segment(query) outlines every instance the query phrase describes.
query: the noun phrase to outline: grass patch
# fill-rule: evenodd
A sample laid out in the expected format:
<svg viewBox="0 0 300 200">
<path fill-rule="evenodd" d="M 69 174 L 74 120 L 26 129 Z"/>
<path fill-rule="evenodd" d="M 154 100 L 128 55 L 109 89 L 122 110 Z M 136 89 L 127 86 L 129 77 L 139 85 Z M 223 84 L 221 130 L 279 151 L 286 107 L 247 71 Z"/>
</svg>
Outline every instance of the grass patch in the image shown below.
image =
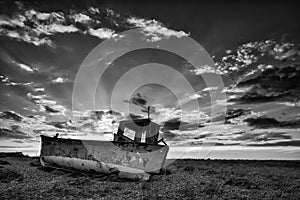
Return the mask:
<svg viewBox="0 0 300 200">
<path fill-rule="evenodd" d="M 12 164 L 0 169 L 0 181 L 9 183 L 0 183 L 0 193 L 1 199 L 79 199 L 145 199 L 175 199 L 216 199 L 220 200 L 231 199 L 252 199 L 256 200 L 263 199 L 292 199 L 296 200 L 300 199 L 300 161 L 295 161 L 291 162 L 287 161 L 242 161 L 234 160 L 230 161 L 224 160 L 178 160 L 171 165 L 166 166 L 160 175 L 153 175 L 150 181 L 140 182 L 135 182 L 123 180 L 118 180 L 117 175 L 85 174 L 55 169 L 49 170 L 43 170 L 38 166 L 31 165 L 30 162 L 34 162 L 38 159 L 10 158 L 6 158 L 6 160 Z M 15 181 L 22 180 L 24 175 L 24 181 Z"/>
<path fill-rule="evenodd" d="M 7 161 L 4 160 L 0 160 L 0 165 L 11 165 L 11 163 Z"/>
<path fill-rule="evenodd" d="M 4 183 L 8 183 L 15 180 L 16 181 L 22 181 L 23 179 L 23 175 L 19 173 L 15 170 L 7 169 L 8 168 L 4 168 L 0 170 L 0 182 Z"/>
</svg>

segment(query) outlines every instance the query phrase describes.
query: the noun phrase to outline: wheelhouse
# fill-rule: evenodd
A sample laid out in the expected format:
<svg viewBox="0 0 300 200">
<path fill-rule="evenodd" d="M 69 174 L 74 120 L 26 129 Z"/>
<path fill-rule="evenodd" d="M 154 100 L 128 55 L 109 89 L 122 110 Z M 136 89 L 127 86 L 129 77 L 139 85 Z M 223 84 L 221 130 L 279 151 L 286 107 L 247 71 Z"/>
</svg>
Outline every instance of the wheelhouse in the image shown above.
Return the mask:
<svg viewBox="0 0 300 200">
<path fill-rule="evenodd" d="M 154 144 L 158 144 L 158 143 L 163 140 L 158 140 L 159 134 L 159 130 L 160 126 L 149 119 L 137 119 L 133 120 L 128 120 L 120 121 L 119 124 L 118 130 L 116 134 L 114 134 L 114 141 L 119 142 L 133 142 L 137 143 Z"/>
</svg>

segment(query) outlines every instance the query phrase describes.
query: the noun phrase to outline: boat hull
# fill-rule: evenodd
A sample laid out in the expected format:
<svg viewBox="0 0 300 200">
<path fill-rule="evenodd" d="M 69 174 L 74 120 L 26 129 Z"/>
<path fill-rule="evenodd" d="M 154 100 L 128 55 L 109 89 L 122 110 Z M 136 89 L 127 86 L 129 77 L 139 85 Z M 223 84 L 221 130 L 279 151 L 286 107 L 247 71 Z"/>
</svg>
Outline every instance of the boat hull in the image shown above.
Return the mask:
<svg viewBox="0 0 300 200">
<path fill-rule="evenodd" d="M 59 156 L 43 156 L 40 160 L 42 165 L 48 167 L 52 167 L 62 169 L 73 170 L 78 171 L 95 173 L 108 174 L 117 174 L 119 178 L 124 178 L 134 180 L 149 180 L 150 178 L 150 174 L 145 172 L 144 170 L 136 169 L 128 167 L 121 166 L 119 165 L 109 164 L 97 161 L 74 158 L 63 157 Z"/>
<path fill-rule="evenodd" d="M 80 140 L 70 139 L 54 138 L 46 136 L 41 136 L 41 152 L 40 156 L 42 165 L 68 169 L 101 173 L 113 173 L 118 172 L 122 175 L 126 176 L 126 174 L 136 174 L 138 179 L 147 179 L 147 175 L 143 175 L 146 173 L 158 173 L 162 167 L 169 149 L 168 146 L 160 145 L 141 144 L 126 142 L 97 141 L 89 140 Z"/>
</svg>

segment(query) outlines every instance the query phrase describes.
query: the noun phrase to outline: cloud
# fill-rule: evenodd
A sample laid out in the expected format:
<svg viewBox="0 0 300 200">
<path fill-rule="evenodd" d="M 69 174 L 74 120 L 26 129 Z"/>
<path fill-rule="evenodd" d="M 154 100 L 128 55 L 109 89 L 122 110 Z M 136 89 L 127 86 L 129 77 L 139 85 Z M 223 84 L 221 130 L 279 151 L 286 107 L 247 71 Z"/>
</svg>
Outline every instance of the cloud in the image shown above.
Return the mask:
<svg viewBox="0 0 300 200">
<path fill-rule="evenodd" d="M 273 118 L 271 118 L 264 116 L 259 116 L 261 117 L 253 118 L 248 118 L 243 121 L 246 122 L 247 122 L 249 126 L 253 126 L 261 128 L 274 127 L 291 127 L 295 128 L 296 127 L 300 127 L 300 120 L 298 119 L 296 119 L 288 121 L 279 121 Z"/>
<path fill-rule="evenodd" d="M 20 121 L 18 122 L 22 121 L 23 118 L 24 117 L 19 114 L 13 111 L 4 111 L 0 113 L 0 118 L 3 119 L 9 119 L 17 121 Z"/>
<path fill-rule="evenodd" d="M 255 114 L 251 109 L 233 108 L 228 108 L 226 111 L 226 113 L 222 113 L 218 115 L 214 116 L 211 118 L 211 122 L 223 122 L 225 119 L 225 123 L 237 123 L 244 119 L 244 117 L 254 116 Z"/>
<path fill-rule="evenodd" d="M 93 19 L 86 15 L 81 13 L 73 13 L 51 12 L 42 12 L 32 9 L 22 11 L 18 14 L 0 19 L 0 34 L 4 35 L 8 37 L 13 38 L 19 41 L 24 41 L 28 43 L 31 43 L 37 46 L 42 45 L 47 45 L 52 47 L 56 47 L 55 46 L 50 38 L 48 37 L 57 33 L 66 33 L 83 32 L 76 27 L 76 23 L 80 23 L 88 26 L 89 30 L 87 33 L 96 36 L 100 38 L 109 38 L 116 35 L 112 30 L 104 28 L 94 29 L 89 22 L 94 21 Z"/>
<path fill-rule="evenodd" d="M 204 97 L 202 95 L 198 94 L 194 93 L 196 94 L 194 94 L 190 96 L 189 95 L 189 99 L 194 100 L 194 99 L 198 99 Z"/>
<path fill-rule="evenodd" d="M 21 15 L 18 15 L 13 18 L 3 17 L 0 19 L 0 26 L 6 26 L 21 27 L 25 27 L 25 24 L 24 23 L 26 19 L 25 17 Z"/>
<path fill-rule="evenodd" d="M 173 118 L 169 120 L 161 123 L 162 124 L 161 131 L 162 132 L 161 137 L 165 138 L 168 142 L 172 141 L 174 143 L 173 144 L 179 141 L 195 140 L 195 137 L 199 137 L 200 128 L 203 126 L 197 123 L 190 123 L 183 121 L 182 122 L 180 118 Z M 209 134 L 200 134 L 205 137 Z"/>
<path fill-rule="evenodd" d="M 216 62 L 217 69 L 221 74 L 228 75 L 238 74 L 238 80 L 242 80 L 245 78 L 250 77 L 270 69 L 274 68 L 274 64 L 280 64 L 276 61 L 281 61 L 286 63 L 282 63 L 283 67 L 288 62 L 294 62 L 300 54 L 299 45 L 294 44 L 289 42 L 270 40 L 265 41 L 261 41 L 249 42 L 241 45 L 234 51 L 227 52 L 228 55 L 222 57 L 221 61 Z"/>
<path fill-rule="evenodd" d="M 85 24 L 90 22 L 91 21 L 93 20 L 88 16 L 84 14 L 80 13 L 77 13 L 71 16 L 75 21 L 75 22 L 84 23 L 85 23 Z"/>
<path fill-rule="evenodd" d="M 186 125 L 188 125 L 190 124 L 186 122 L 182 122 L 179 118 L 174 118 L 172 119 L 171 119 L 167 121 L 163 122 L 163 126 L 162 130 L 164 131 L 175 130 L 179 130 L 179 128 L 181 128 Z"/>
<path fill-rule="evenodd" d="M 103 116 L 112 115 L 110 116 L 115 116 L 119 117 L 122 116 L 122 113 L 116 111 L 110 110 L 99 110 L 97 111 L 90 111 L 88 115 L 91 119 L 98 120 L 102 120 Z"/>
<path fill-rule="evenodd" d="M 163 130 L 161 134 L 159 135 L 166 140 L 171 140 L 178 136 L 177 134 L 172 132 L 172 131 L 167 130 Z"/>
<path fill-rule="evenodd" d="M 56 12 L 50 13 L 44 13 L 37 11 L 33 9 L 30 9 L 25 11 L 24 16 L 18 16 L 23 18 L 22 22 L 23 21 L 25 21 L 27 17 L 29 19 L 47 20 L 48 20 L 53 17 L 54 18 L 56 18 L 52 20 L 56 20 L 63 19 L 63 17 L 61 13 L 54 13 Z"/>
<path fill-rule="evenodd" d="M 178 31 L 167 28 L 161 23 L 155 20 L 150 20 L 133 17 L 127 17 L 110 9 L 89 7 L 88 10 L 74 11 L 74 10 L 67 12 L 50 12 L 40 11 L 36 9 L 21 9 L 18 14 L 7 16 L 0 18 L 0 35 L 4 35 L 11 38 L 33 44 L 37 46 L 43 45 L 47 45 L 51 47 L 56 47 L 50 36 L 60 33 L 80 33 L 97 37 L 97 38 L 102 39 L 116 38 L 118 35 L 114 29 L 120 30 L 125 30 L 131 28 L 141 28 L 145 34 L 148 40 L 155 42 L 163 38 L 176 37 L 178 38 L 190 35 L 182 31 Z"/>
<path fill-rule="evenodd" d="M 225 120 L 228 120 L 241 117 L 242 116 L 251 114 L 252 110 L 250 109 L 233 108 L 232 108 L 227 110 L 226 109 L 226 113 Z"/>
<path fill-rule="evenodd" d="M 144 96 L 143 96 L 139 93 L 137 93 L 133 95 L 130 99 L 131 100 L 125 100 L 122 102 L 133 104 L 139 106 L 143 108 L 146 108 L 146 105 L 149 99 L 148 97 Z"/>
<path fill-rule="evenodd" d="M 44 45 L 52 46 L 53 47 L 54 45 L 50 39 L 46 38 L 40 38 L 35 36 L 31 36 L 31 33 L 26 33 L 26 32 L 21 34 L 15 31 L 9 30 L 1 30 L 0 28 L 0 34 L 5 35 L 10 38 L 16 39 L 18 41 L 23 41 L 29 43 L 31 43 L 37 46 Z"/>
<path fill-rule="evenodd" d="M 280 141 L 276 142 L 260 143 L 255 143 L 247 144 L 247 146 L 293 146 L 300 147 L 300 140 L 290 140 L 286 141 Z"/>
<path fill-rule="evenodd" d="M 3 83 L 8 86 L 28 86 L 33 85 L 33 82 L 26 82 L 20 83 L 22 82 L 16 82 L 12 81 L 6 76 L 4 76 L 0 75 L 0 83 Z"/>
<path fill-rule="evenodd" d="M 153 42 L 159 41 L 160 40 L 164 38 L 169 38 L 173 36 L 178 38 L 190 35 L 188 34 L 183 31 L 178 31 L 170 29 L 169 29 L 166 27 L 161 23 L 155 20 L 154 19 L 150 20 L 134 17 L 131 17 L 127 19 L 127 21 L 128 23 L 133 25 L 133 26 L 138 28 L 142 28 L 142 29 L 147 37 L 150 37 L 146 40 Z"/>
<path fill-rule="evenodd" d="M 218 89 L 220 87 L 217 86 L 215 87 L 207 87 L 202 90 L 203 91 L 214 91 Z"/>
<path fill-rule="evenodd" d="M 35 93 L 36 92 L 40 92 L 38 91 L 42 92 L 45 92 L 45 88 L 34 88 Z"/>
<path fill-rule="evenodd" d="M 207 73 L 217 73 L 218 75 L 218 71 L 216 70 L 214 66 L 204 65 L 197 68 L 191 69 L 190 68 L 190 72 L 194 73 L 195 75 L 199 75 Z"/>
<path fill-rule="evenodd" d="M 37 94 L 27 93 L 27 97 L 36 104 L 40 107 L 40 111 L 44 111 L 48 113 L 61 115 L 65 115 L 65 113 L 67 110 L 63 105 L 59 105 L 56 101 L 52 99 L 41 91 L 36 91 Z"/>
<path fill-rule="evenodd" d="M 19 127 L 15 126 L 10 129 L 2 128 L 0 128 L 0 138 L 3 139 L 24 139 L 31 138 L 31 137 L 19 130 L 18 131 Z"/>
<path fill-rule="evenodd" d="M 43 104 L 45 105 L 40 105 L 40 111 L 45 111 L 52 114 L 63 115 L 65 115 L 65 113 L 67 110 L 63 105 L 59 105 L 54 101 L 49 101 L 48 99 L 48 103 L 49 102 L 53 105 L 46 105 L 46 103 Z"/>
<path fill-rule="evenodd" d="M 242 133 L 239 135 L 233 138 L 233 140 L 240 141 L 247 141 L 248 143 L 253 142 L 258 142 L 274 140 L 289 139 L 293 138 L 289 135 L 287 135 L 283 132 L 272 132 L 264 131 L 266 132 L 261 132 L 257 133 L 253 132 L 246 132 Z"/>
<path fill-rule="evenodd" d="M 57 110 L 56 110 L 47 105 L 44 106 L 46 112 L 54 113 L 58 113 L 61 111 Z"/>
<path fill-rule="evenodd" d="M 114 33 L 116 32 L 112 30 L 107 28 L 101 28 L 95 29 L 91 28 L 89 29 L 88 29 L 87 33 L 88 33 L 93 36 L 95 36 L 101 39 L 106 39 L 113 38 L 118 36 L 118 34 Z"/>
<path fill-rule="evenodd" d="M 50 135 L 54 135 L 58 132 L 62 134 L 63 132 L 65 136 L 74 136 L 79 135 L 83 136 L 85 135 L 79 127 L 75 127 L 71 120 L 67 120 L 55 121 L 56 118 L 49 118 L 45 116 L 37 115 L 32 115 L 23 117 L 21 121 L 17 121 L 4 118 L 0 119 L 1 123 L 0 138 L 7 139 L 29 139 L 27 140 L 19 140 L 13 142 L 34 143 L 39 141 L 39 134 Z"/>
<path fill-rule="evenodd" d="M 153 120 L 158 123 L 161 124 L 162 124 L 167 121 L 174 119 L 180 119 L 180 120 L 188 123 L 194 126 L 196 124 L 197 124 L 196 127 L 199 124 L 206 122 L 209 120 L 209 116 L 204 112 L 199 111 L 201 110 L 196 110 L 184 111 L 180 109 L 177 109 L 166 107 L 152 105 L 155 107 L 155 111 L 154 115 L 152 115 Z"/>
<path fill-rule="evenodd" d="M 49 38 L 43 36 L 47 35 L 51 35 L 57 32 L 61 33 L 68 32 L 73 32 L 78 30 L 72 25 L 68 26 L 69 25 L 64 25 L 65 19 L 63 13 L 49 12 L 51 13 L 40 12 L 33 9 L 30 9 L 15 15 L 1 19 L 0 25 L 1 24 L 6 26 L 1 26 L 0 30 L 0 34 L 16 39 L 20 41 L 24 41 L 33 44 L 37 46 L 47 44 L 45 45 L 54 46 Z"/>
<path fill-rule="evenodd" d="M 277 67 L 267 68 L 258 75 L 252 78 L 240 82 L 235 86 L 238 88 L 247 88 L 242 95 L 234 99 L 231 99 L 231 101 L 236 101 L 244 103 L 253 102 L 261 102 L 274 101 L 274 100 L 286 102 L 287 100 L 291 101 L 295 101 L 295 99 L 299 98 L 300 86 L 298 82 L 300 75 L 300 69 L 293 67 L 288 66 L 288 67 L 279 68 Z"/>
<path fill-rule="evenodd" d="M 200 141 L 189 141 L 187 142 L 189 145 L 196 146 L 206 145 L 221 146 L 227 146 L 225 145 L 230 146 L 235 145 L 239 145 L 239 143 L 227 143 L 229 144 L 215 141 L 214 143 L 214 141 L 210 142 Z"/>
<path fill-rule="evenodd" d="M 88 10 L 90 13 L 95 14 L 99 14 L 100 13 L 99 8 L 93 7 L 89 7 Z"/>
<path fill-rule="evenodd" d="M 292 102 L 276 102 L 279 104 L 288 106 L 293 107 L 299 107 L 300 105 L 300 100 L 296 99 Z"/>
<path fill-rule="evenodd" d="M 52 25 L 48 25 L 48 27 L 46 27 L 42 26 L 47 30 L 43 31 L 44 34 L 52 35 L 50 34 L 57 33 L 68 33 L 77 32 L 78 30 L 74 25 L 70 25 L 56 24 L 50 24 Z"/>
<path fill-rule="evenodd" d="M 68 81 L 68 79 L 66 78 L 60 77 L 58 77 L 54 79 L 50 82 L 55 83 L 63 83 Z"/>
<path fill-rule="evenodd" d="M 76 129 L 77 131 L 92 134 L 96 136 L 102 135 L 105 133 L 111 133 L 107 135 L 106 134 L 104 139 L 109 140 L 113 140 L 111 132 L 117 132 L 116 128 L 119 121 L 127 119 L 127 118 L 124 113 L 116 112 L 118 111 L 108 110 L 98 110 L 96 111 L 92 111 L 78 112 L 80 111 L 73 112 L 73 116 L 72 125 L 77 128 Z"/>
<path fill-rule="evenodd" d="M 17 63 L 18 66 L 22 69 L 28 72 L 34 72 L 34 70 L 29 66 L 25 64 L 21 63 Z"/>
<path fill-rule="evenodd" d="M 51 121 L 46 123 L 46 124 L 53 126 L 60 129 L 65 129 L 76 130 L 76 127 L 72 126 L 72 125 L 71 121 Z"/>
<path fill-rule="evenodd" d="M 251 89 L 251 85 L 250 87 L 226 87 L 221 91 L 224 93 L 235 93 L 233 94 L 240 93 L 245 93 Z"/>
</svg>

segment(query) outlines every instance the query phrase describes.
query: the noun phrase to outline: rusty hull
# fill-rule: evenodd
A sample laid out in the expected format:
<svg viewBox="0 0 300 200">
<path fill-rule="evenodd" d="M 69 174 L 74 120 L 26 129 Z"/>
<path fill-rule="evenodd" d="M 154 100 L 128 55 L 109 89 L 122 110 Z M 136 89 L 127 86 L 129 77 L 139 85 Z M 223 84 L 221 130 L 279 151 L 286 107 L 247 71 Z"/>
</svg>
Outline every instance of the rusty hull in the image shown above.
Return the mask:
<svg viewBox="0 0 300 200">
<path fill-rule="evenodd" d="M 41 152 L 40 156 L 42 165 L 86 171 L 100 173 L 112 173 L 119 171 L 120 176 L 126 176 L 134 174 L 140 174 L 134 178 L 146 180 L 148 176 L 144 173 L 158 173 L 162 167 L 166 158 L 169 148 L 168 146 L 160 145 L 125 142 L 105 141 L 83 140 L 70 139 L 54 138 L 41 135 Z"/>
</svg>

